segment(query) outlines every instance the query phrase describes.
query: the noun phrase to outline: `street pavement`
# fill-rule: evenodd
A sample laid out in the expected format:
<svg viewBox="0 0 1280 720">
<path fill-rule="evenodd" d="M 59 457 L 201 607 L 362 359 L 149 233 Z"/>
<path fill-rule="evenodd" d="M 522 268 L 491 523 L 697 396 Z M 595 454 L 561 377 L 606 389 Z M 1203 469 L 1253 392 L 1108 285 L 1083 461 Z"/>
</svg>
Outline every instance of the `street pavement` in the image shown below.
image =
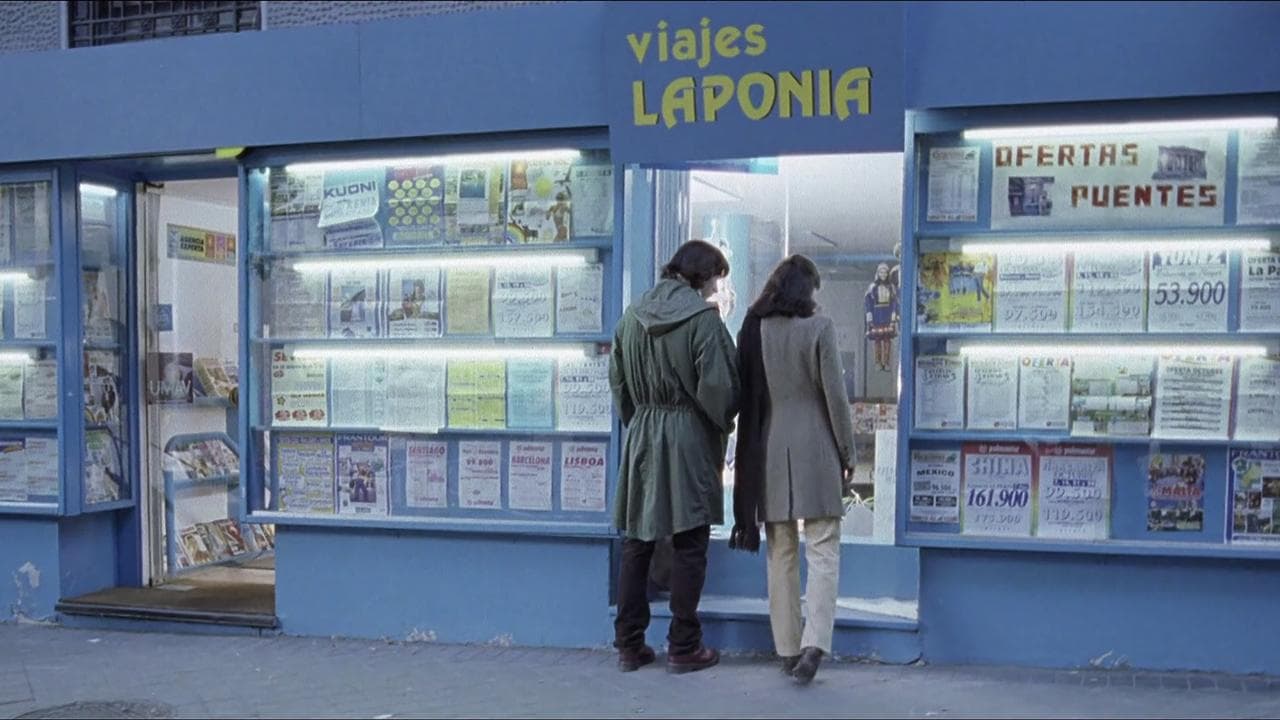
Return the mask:
<svg viewBox="0 0 1280 720">
<path fill-rule="evenodd" d="M 339 717 L 362 718 L 441 717 L 914 717 L 918 718 L 1005 717 L 1201 717 L 1280 718 L 1280 678 L 1182 673 L 1147 673 L 1124 670 L 1051 670 L 981 667 L 892 666 L 852 662 L 826 663 L 811 687 L 794 687 L 769 657 L 729 656 L 715 669 L 684 675 L 668 675 L 660 662 L 629 674 L 616 671 L 612 652 L 341 639 L 106 632 L 57 627 L 0 624 L 0 717 Z"/>
</svg>

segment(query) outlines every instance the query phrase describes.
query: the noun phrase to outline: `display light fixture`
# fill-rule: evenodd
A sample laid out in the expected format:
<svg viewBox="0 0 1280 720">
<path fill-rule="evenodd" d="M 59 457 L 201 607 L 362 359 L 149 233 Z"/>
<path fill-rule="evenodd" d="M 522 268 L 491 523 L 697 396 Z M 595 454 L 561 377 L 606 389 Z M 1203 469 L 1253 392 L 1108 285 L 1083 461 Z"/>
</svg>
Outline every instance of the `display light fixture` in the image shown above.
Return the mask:
<svg viewBox="0 0 1280 720">
<path fill-rule="evenodd" d="M 1191 342 L 1179 345 L 1142 343 L 1138 342 L 1126 344 L 1102 344 L 1095 342 L 1072 342 L 1068 341 L 1050 345 L 1041 343 L 979 342 L 969 342 L 960 346 L 959 354 L 970 357 L 1011 357 L 1034 356 L 1053 357 L 1065 355 L 1119 357 L 1176 355 L 1181 356 L 1213 356 L 1259 357 L 1267 355 L 1267 348 L 1262 345 L 1228 344 L 1199 345 Z"/>
<path fill-rule="evenodd" d="M 1064 241 L 1047 238 L 1043 240 L 1011 241 L 979 241 L 962 243 L 960 248 L 962 253 L 1015 253 L 1032 254 L 1055 251 L 1092 255 L 1121 255 L 1155 250 L 1164 251 L 1208 252 L 1250 250 L 1268 250 L 1273 246 L 1269 238 L 1251 237 L 1198 238 L 1185 240 L 1163 237 L 1148 239 L 1073 239 Z"/>
<path fill-rule="evenodd" d="M 588 348 L 580 344 L 562 345 L 502 345 L 472 344 L 412 345 L 371 344 L 359 346 L 326 344 L 302 346 L 285 349 L 296 359 L 350 359 L 357 360 L 380 359 L 471 360 L 539 359 L 554 360 L 571 360 L 582 359 L 588 355 Z"/>
<path fill-rule="evenodd" d="M 423 268 L 508 268 L 581 267 L 597 260 L 594 251 L 570 250 L 557 252 L 530 254 L 507 252 L 478 252 L 461 255 L 367 256 L 356 255 L 318 259 L 295 260 L 291 264 L 294 271 L 307 274 L 337 271 L 377 271 L 389 269 L 401 270 Z"/>
<path fill-rule="evenodd" d="M 1185 120 L 1094 124 L 998 127 L 968 129 L 963 131 L 963 138 L 968 140 L 1043 137 L 1125 133 L 1189 132 L 1212 130 L 1265 130 L 1280 127 L 1280 118 L 1274 117 L 1256 116 L 1252 117 L 1218 118 Z"/>
<path fill-rule="evenodd" d="M 79 186 L 79 191 L 81 195 L 94 195 L 107 198 L 113 198 L 118 195 L 118 191 L 114 188 L 106 186 L 89 183 L 81 183 Z"/>
<path fill-rule="evenodd" d="M 581 157 L 581 151 L 576 149 L 556 148 L 522 151 L 512 151 L 481 153 L 465 153 L 434 156 L 365 159 L 342 161 L 326 161 L 293 163 L 285 165 L 285 171 L 289 173 L 298 173 L 379 168 L 391 166 L 400 166 L 427 165 L 439 163 L 464 164 L 475 164 L 498 161 L 508 161 L 514 159 L 536 161 L 572 161 Z"/>
<path fill-rule="evenodd" d="M 16 351 L 5 351 L 0 353 L 0 364 L 22 364 L 31 360 L 31 356 L 30 352 Z"/>
</svg>

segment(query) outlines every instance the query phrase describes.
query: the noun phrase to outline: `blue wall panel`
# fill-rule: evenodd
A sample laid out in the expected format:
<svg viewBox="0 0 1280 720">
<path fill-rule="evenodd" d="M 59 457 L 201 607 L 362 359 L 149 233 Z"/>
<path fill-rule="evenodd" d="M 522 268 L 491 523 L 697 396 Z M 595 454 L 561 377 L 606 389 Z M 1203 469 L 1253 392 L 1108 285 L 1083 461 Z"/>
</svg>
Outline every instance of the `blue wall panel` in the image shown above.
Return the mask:
<svg viewBox="0 0 1280 720">
<path fill-rule="evenodd" d="M 56 52 L 9 55 L 0 60 L 0 97 L 21 98 L 22 112 L 0 113 L 0 163 L 47 159 L 204 150 L 222 146 L 258 146 L 395 137 L 604 125 L 605 114 L 600 31 L 603 9 L 599 3 L 569 3 L 564 5 L 259 32 L 189 37 Z"/>
<path fill-rule="evenodd" d="M 61 591 L 61 597 L 68 598 L 112 587 L 117 583 L 117 512 L 100 512 L 64 518 L 59 523 L 58 543 Z"/>
<path fill-rule="evenodd" d="M 53 616 L 55 605 L 59 598 L 58 523 L 56 519 L 35 519 L 7 516 L 0 519 L 0 621 L 11 621 L 17 619 L 46 619 Z"/>
<path fill-rule="evenodd" d="M 351 100 L 359 97 L 358 34 L 353 25 L 195 37 L 5 57 L 0 78 L 0 96 L 23 99 L 21 112 L 5 113 L 0 119 L 0 162 L 203 149 L 227 145 L 288 143 L 359 136 L 359 105 Z"/>
<path fill-rule="evenodd" d="M 360 25 L 361 129 L 365 137 L 402 137 L 606 125 L 605 88 L 601 71 L 603 3 L 588 2 L 444 15 L 425 19 L 385 21 Z"/>
<path fill-rule="evenodd" d="M 1013 664 L 1052 667 L 1082 667 L 1095 660 L 1108 667 L 1120 664 L 1155 670 L 1208 670 L 1239 673 L 1280 673 L 1280 653 L 1276 653 L 1275 638 L 1280 636 L 1280 615 L 1269 610 L 1280 591 L 1280 576 L 1269 562 L 950 551 L 922 549 L 920 622 L 926 661 L 944 664 Z"/>
<path fill-rule="evenodd" d="M 841 545 L 841 559 L 839 592 L 842 597 L 889 598 L 900 600 L 913 600 L 917 598 L 919 577 L 919 550 L 914 548 L 855 543 Z M 713 541 L 709 548 L 707 578 L 704 593 L 708 595 L 724 595 L 762 598 L 767 596 L 767 578 L 766 571 L 767 543 L 762 543 L 760 553 L 754 554 L 729 549 L 726 541 Z M 801 556 L 802 584 L 807 576 L 807 566 Z"/>
<path fill-rule="evenodd" d="M 946 107 L 1265 92 L 1280 89 L 1280 55 L 1274 47 L 1280 28 L 1280 4 L 1272 2 L 1135 2 L 1089 3 L 1051 2 L 1017 3 L 1000 2 L 962 3 L 910 2 L 906 9 L 906 99 L 908 108 Z"/>
<path fill-rule="evenodd" d="M 566 540 L 508 536 L 422 534 L 418 532 L 334 530 L 279 526 L 277 542 L 276 606 L 281 628 L 286 634 L 432 640 L 446 642 L 589 647 L 605 646 L 613 638 L 608 594 L 609 540 Z"/>
</svg>

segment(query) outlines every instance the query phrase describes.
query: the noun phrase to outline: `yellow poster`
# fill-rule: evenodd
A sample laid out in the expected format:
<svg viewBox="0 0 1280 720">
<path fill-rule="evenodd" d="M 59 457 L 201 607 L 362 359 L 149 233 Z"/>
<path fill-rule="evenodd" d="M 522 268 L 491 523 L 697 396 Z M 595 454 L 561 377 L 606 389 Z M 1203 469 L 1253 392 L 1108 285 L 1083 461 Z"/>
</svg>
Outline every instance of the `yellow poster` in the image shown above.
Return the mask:
<svg viewBox="0 0 1280 720">
<path fill-rule="evenodd" d="M 505 391 L 506 370 L 504 361 L 449 361 L 447 372 L 448 427 L 462 429 L 502 429 L 506 428 Z"/>
<path fill-rule="evenodd" d="M 446 321 L 448 335 L 490 335 L 490 269 L 456 268 L 447 271 L 446 282 Z"/>
<path fill-rule="evenodd" d="M 991 254 L 948 252 L 922 253 L 920 260 L 917 294 L 917 309 L 920 327 L 925 330 L 953 330 L 990 331 L 993 312 L 992 294 L 995 274 L 995 257 Z"/>
</svg>

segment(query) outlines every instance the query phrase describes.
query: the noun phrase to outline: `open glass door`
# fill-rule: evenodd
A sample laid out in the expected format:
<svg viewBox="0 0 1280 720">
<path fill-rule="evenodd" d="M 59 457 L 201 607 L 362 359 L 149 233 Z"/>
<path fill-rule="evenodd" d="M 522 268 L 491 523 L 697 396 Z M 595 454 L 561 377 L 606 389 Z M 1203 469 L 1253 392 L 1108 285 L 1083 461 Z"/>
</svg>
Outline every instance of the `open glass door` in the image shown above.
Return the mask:
<svg viewBox="0 0 1280 720">
<path fill-rule="evenodd" d="M 237 371 L 238 347 L 237 182 L 232 178 L 147 185 L 139 191 L 139 228 L 143 253 L 143 361 L 147 477 L 153 501 L 149 532 L 154 580 L 183 578 L 182 584 L 199 586 L 211 582 L 255 582 L 269 586 L 273 580 L 271 557 L 272 537 L 259 526 L 241 525 L 238 454 Z"/>
</svg>

